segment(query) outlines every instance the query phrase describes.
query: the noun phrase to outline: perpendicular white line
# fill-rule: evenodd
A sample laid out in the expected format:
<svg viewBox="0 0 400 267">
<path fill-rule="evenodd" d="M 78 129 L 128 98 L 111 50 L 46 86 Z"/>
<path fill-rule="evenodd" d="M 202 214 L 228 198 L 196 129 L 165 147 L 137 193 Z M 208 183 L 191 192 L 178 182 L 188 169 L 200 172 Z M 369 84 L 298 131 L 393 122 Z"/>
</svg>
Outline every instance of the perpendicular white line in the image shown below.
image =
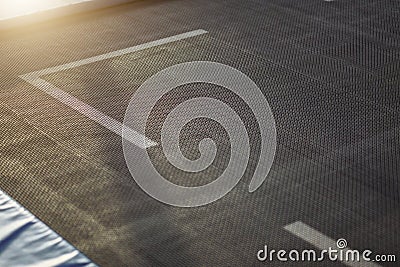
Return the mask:
<svg viewBox="0 0 400 267">
<path fill-rule="evenodd" d="M 52 84 L 40 78 L 35 78 L 26 81 L 39 88 L 44 92 L 51 96 L 62 103 L 72 108 L 85 116 L 90 119 L 96 122 L 109 130 L 121 136 L 122 136 L 123 129 L 124 125 L 120 122 L 106 115 L 100 111 L 83 102 L 75 97 L 69 94 L 58 88 Z M 124 137 L 125 139 L 143 149 L 157 145 L 157 143 L 147 138 L 143 135 L 127 127 L 125 127 Z"/>
<path fill-rule="evenodd" d="M 42 76 L 58 72 L 85 65 L 112 58 L 154 47 L 182 40 L 200 35 L 207 33 L 208 32 L 202 29 L 192 31 L 176 35 L 153 41 L 131 47 L 119 50 L 88 58 L 69 63 L 32 72 L 21 76 L 27 78 L 38 78 Z"/>
<path fill-rule="evenodd" d="M 325 235 L 313 228 L 300 221 L 298 221 L 291 224 L 285 226 L 284 229 L 305 241 L 322 250 L 330 248 L 337 248 L 336 241 Z M 342 261 L 342 263 L 348 266 L 355 267 L 376 267 L 381 266 L 373 262 L 360 259 L 360 261 Z M 343 248 L 342 250 L 345 252 L 351 250 L 351 248 Z"/>
<path fill-rule="evenodd" d="M 136 145 L 141 148 L 146 149 L 146 148 L 158 145 L 158 143 L 149 139 L 143 135 L 125 126 L 120 122 L 106 115 L 100 111 L 85 103 L 80 100 L 39 77 L 50 74 L 89 64 L 138 51 L 166 44 L 207 33 L 205 30 L 200 29 L 198 30 L 192 31 L 161 39 L 154 41 L 131 47 L 88 58 L 73 62 L 33 72 L 19 76 L 20 78 L 33 85 L 62 103 L 72 108 L 92 120 Z"/>
</svg>

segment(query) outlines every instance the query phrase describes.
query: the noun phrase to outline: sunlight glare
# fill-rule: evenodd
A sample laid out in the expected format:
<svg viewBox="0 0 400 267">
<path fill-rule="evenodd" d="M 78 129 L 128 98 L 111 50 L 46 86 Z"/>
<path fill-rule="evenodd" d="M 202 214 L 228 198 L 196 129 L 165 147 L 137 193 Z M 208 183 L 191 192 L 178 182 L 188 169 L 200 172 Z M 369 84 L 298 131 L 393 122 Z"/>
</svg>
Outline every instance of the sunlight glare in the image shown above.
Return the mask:
<svg viewBox="0 0 400 267">
<path fill-rule="evenodd" d="M 0 20 L 3 20 L 16 17 L 34 13 L 59 7 L 77 3 L 81 2 L 92 1 L 90 0 L 0 0 Z"/>
</svg>

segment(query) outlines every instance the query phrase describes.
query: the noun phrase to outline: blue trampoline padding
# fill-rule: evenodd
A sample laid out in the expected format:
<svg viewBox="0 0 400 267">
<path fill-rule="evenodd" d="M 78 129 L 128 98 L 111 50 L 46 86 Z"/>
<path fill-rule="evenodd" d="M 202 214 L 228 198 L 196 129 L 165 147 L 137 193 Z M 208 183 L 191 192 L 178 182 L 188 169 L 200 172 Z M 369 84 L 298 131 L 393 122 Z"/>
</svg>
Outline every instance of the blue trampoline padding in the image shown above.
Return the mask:
<svg viewBox="0 0 400 267">
<path fill-rule="evenodd" d="M 22 266 L 39 266 L 43 267 L 50 266 L 98 266 L 89 259 L 74 247 L 18 203 L 0 190 L 0 266 L 11 266 L 15 267 Z"/>
</svg>

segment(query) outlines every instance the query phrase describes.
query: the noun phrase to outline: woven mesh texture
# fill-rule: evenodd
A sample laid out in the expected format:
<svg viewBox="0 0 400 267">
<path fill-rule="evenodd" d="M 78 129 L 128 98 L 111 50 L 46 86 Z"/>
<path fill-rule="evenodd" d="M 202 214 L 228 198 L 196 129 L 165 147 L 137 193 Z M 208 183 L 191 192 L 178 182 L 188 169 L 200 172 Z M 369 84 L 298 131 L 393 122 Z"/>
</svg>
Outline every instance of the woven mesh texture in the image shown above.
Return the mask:
<svg viewBox="0 0 400 267">
<path fill-rule="evenodd" d="M 400 253 L 400 131 L 400 2 L 385 0 L 338 0 L 330 2 L 312 0 L 182 1 L 144 1 L 16 31 L 0 36 L 0 187 L 98 264 L 102 266 L 246 266 L 259 265 L 255 253 L 265 245 L 278 249 L 311 248 L 308 244 L 285 231 L 282 226 L 300 220 L 334 239 L 345 236 L 351 247 L 368 248 L 378 253 Z M 144 193 L 131 177 L 124 161 L 121 137 L 111 132 L 20 79 L 19 75 L 156 40 L 196 29 L 206 29 L 207 34 L 47 75 L 42 78 L 122 123 L 125 110 L 136 89 L 150 76 L 167 67 L 178 63 L 196 60 L 216 61 L 235 67 L 250 77 L 261 89 L 271 106 L 277 124 L 278 144 L 275 162 L 267 179 L 257 191 L 251 194 L 247 190 L 258 156 L 259 143 L 257 127 L 247 106 L 223 88 L 202 84 L 192 84 L 171 92 L 160 101 L 148 127 L 149 134 L 156 139 L 160 121 L 173 106 L 187 98 L 198 95 L 220 98 L 235 108 L 249 128 L 252 152 L 248 168 L 242 181 L 221 200 L 203 207 L 186 209 L 171 207 L 156 201 Z M 212 120 L 197 120 L 183 130 L 180 142 L 188 159 L 199 157 L 195 141 L 205 137 L 217 138 L 219 150 L 213 166 L 190 180 L 167 162 L 160 151 L 152 151 L 151 157 L 157 169 L 179 185 L 197 185 L 207 183 L 216 178 L 226 165 L 230 146 L 223 129 Z M 318 266 L 311 263 L 299 263 L 298 266 Z M 323 266 L 334 266 L 338 263 L 326 262 Z"/>
</svg>

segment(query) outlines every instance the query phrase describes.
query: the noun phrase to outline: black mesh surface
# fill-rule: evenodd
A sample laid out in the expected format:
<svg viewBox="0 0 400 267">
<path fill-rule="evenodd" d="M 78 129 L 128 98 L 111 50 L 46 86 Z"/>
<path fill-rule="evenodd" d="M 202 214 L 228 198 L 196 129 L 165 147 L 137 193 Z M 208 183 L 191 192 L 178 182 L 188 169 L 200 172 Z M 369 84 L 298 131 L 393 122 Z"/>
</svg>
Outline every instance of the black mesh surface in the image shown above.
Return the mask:
<svg viewBox="0 0 400 267">
<path fill-rule="evenodd" d="M 334 239 L 345 237 L 352 247 L 372 249 L 376 253 L 390 253 L 400 255 L 400 184 L 400 2 L 385 0 L 338 0 L 330 2 L 313 0 L 229 1 L 183 1 L 144 1 L 5 33 L 0 36 L 0 187 L 93 260 L 101 266 L 247 266 L 258 265 L 256 254 L 265 244 L 276 249 L 311 248 L 309 244 L 284 230 L 283 226 L 300 220 Z M 216 61 L 236 68 L 250 77 L 261 89 L 271 106 L 277 124 L 278 144 L 274 165 L 266 181 L 256 192 L 249 194 L 247 188 L 257 160 L 258 132 L 251 132 L 252 154 L 248 168 L 241 182 L 224 198 L 203 207 L 186 209 L 167 206 L 146 195 L 131 177 L 124 161 L 121 138 L 22 80 L 19 75 L 156 40 L 196 29 L 208 30 L 207 34 L 51 74 L 42 78 L 120 122 L 131 97 L 139 86 L 150 76 L 167 67 L 184 62 L 198 60 Z M 151 156 L 158 170 L 177 184 L 190 185 L 204 184 L 217 177 L 226 164 L 229 148 L 225 132 L 211 120 L 199 120 L 182 132 L 182 146 L 188 159 L 199 157 L 193 141 L 208 136 L 219 140 L 219 153 L 213 167 L 191 180 L 170 165 L 156 149 Z M 247 121 L 249 128 L 255 124 L 245 105 L 224 89 L 202 84 L 193 84 L 171 93 L 160 101 L 149 128 L 149 134 L 157 138 L 156 130 L 164 113 L 186 98 L 201 95 L 219 98 L 231 104 Z M 317 266 L 321 264 L 306 262 L 292 265 Z M 336 266 L 338 262 L 324 262 L 324 266 Z M 272 266 L 287 265 L 275 261 Z"/>
</svg>

